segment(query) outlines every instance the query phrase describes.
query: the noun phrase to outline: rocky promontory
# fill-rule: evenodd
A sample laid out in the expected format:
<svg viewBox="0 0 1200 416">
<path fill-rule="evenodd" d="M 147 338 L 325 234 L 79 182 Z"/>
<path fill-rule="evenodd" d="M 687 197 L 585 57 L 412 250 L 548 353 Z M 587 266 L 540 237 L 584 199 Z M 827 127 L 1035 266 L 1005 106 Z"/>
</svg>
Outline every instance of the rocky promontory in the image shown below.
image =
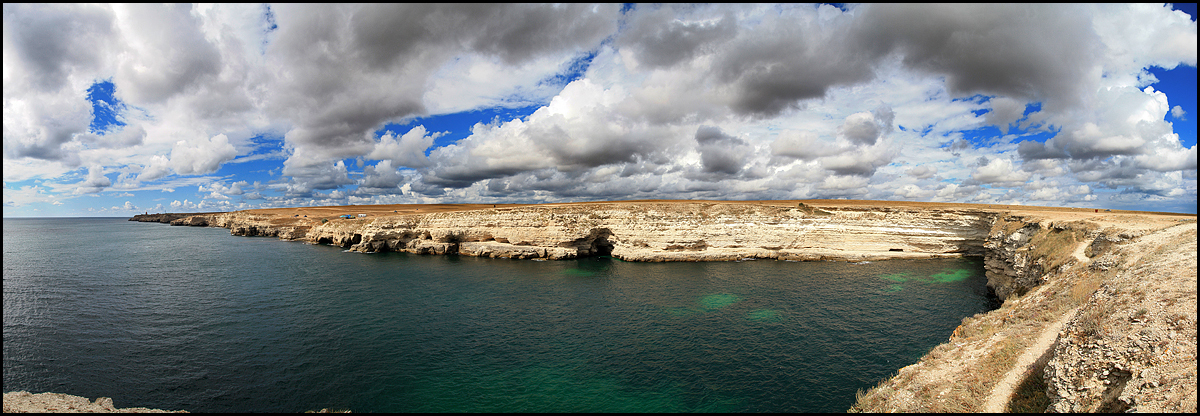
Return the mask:
<svg viewBox="0 0 1200 416">
<path fill-rule="evenodd" d="M 158 213 L 154 214 L 139 214 L 129 219 L 129 221 L 146 222 L 152 222 L 165 223 L 169 224 L 175 221 L 195 217 L 203 218 L 207 215 L 216 214 L 214 213 Z M 179 224 L 182 225 L 191 225 L 190 223 L 188 224 Z"/>
<path fill-rule="evenodd" d="M 1196 411 L 1196 215 L 1090 209 L 875 201 L 810 200 L 806 201 L 639 201 L 532 205 L 403 205 L 288 208 L 187 215 L 169 220 L 172 225 L 223 227 L 240 236 L 268 236 L 368 253 L 388 251 L 520 259 L 567 259 L 601 254 L 628 261 L 729 261 L 749 258 L 805 261 L 828 260 L 846 261 L 973 256 L 983 257 L 989 287 L 1003 303 L 999 309 L 967 318 L 949 338 L 915 363 L 860 395 L 851 411 Z"/>
</svg>

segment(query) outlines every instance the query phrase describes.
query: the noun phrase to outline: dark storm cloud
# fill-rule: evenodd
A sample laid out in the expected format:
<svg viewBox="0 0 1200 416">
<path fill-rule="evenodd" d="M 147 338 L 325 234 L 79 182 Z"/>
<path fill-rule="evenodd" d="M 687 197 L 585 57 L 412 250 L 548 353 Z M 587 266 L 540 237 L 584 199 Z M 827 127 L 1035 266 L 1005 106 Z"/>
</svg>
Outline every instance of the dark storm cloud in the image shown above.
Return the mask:
<svg viewBox="0 0 1200 416">
<path fill-rule="evenodd" d="M 651 135 L 645 135 L 634 132 L 607 131 L 603 126 L 597 126 L 596 130 L 586 131 L 557 115 L 541 123 L 532 123 L 527 133 L 531 140 L 552 154 L 560 170 L 570 170 L 580 167 L 587 168 L 616 163 L 634 162 L 642 155 L 649 153 L 660 147 L 661 140 L 657 140 Z"/>
<path fill-rule="evenodd" d="M 741 171 L 746 162 L 746 158 L 750 153 L 745 141 L 722 132 L 720 128 L 712 126 L 700 126 L 696 132 L 695 137 L 701 157 L 703 171 L 707 173 L 722 173 L 728 175 L 732 175 Z"/>
<path fill-rule="evenodd" d="M 631 47 L 640 63 L 653 67 L 668 67 L 691 58 L 710 44 L 728 40 L 737 35 L 737 19 L 730 13 L 724 14 L 719 20 L 711 21 L 686 22 L 676 19 L 678 12 L 668 6 L 657 10 L 637 13 L 618 41 L 618 45 Z"/>
<path fill-rule="evenodd" d="M 334 97 L 326 97 L 332 102 L 337 102 L 337 106 L 320 109 L 314 99 L 312 111 L 299 125 L 285 135 L 288 140 L 299 145 L 322 148 L 332 157 L 350 157 L 362 154 L 364 149 L 368 149 L 376 143 L 370 136 L 370 131 L 384 121 L 401 117 L 423 111 L 423 106 L 418 99 L 397 95 L 391 95 L 384 93 L 377 93 L 372 96 L 360 96 L 358 100 L 348 95 L 339 94 Z"/>
<path fill-rule="evenodd" d="M 977 93 L 994 94 L 1046 102 L 1049 107 L 1062 108 L 1079 104 L 1089 87 L 1090 72 L 1098 62 L 1102 46 L 1091 25 L 1090 13 L 1078 5 L 1011 4 L 984 5 L 909 4 L 873 4 L 867 7 L 856 23 L 854 47 L 870 51 L 878 58 L 894 52 L 902 53 L 904 66 L 946 76 L 948 89 L 959 96 Z"/>
<path fill-rule="evenodd" d="M 1131 159 L 1108 160 L 1090 159 L 1092 160 L 1069 160 L 1067 164 L 1070 170 L 1082 180 L 1088 182 L 1098 182 L 1103 184 L 1107 187 L 1114 188 L 1123 184 L 1129 184 L 1131 180 L 1136 179 L 1147 170 L 1139 168 Z"/>
<path fill-rule="evenodd" d="M 991 111 L 985 114 L 985 121 L 989 124 L 994 125 L 1000 128 L 1002 134 L 1007 134 L 1011 125 L 1015 123 L 1024 115 L 1024 111 L 1026 107 L 1026 103 L 1004 97 L 996 97 L 989 100 L 992 107 Z"/>
<path fill-rule="evenodd" d="M 508 64 L 518 64 L 546 52 L 575 48 L 588 49 L 616 30 L 617 5 L 562 4 L 558 5 L 530 4 L 372 4 L 350 12 L 349 25 L 353 28 L 350 38 L 355 50 L 361 52 L 363 61 L 375 68 L 386 68 L 415 53 L 422 53 L 423 46 L 436 46 L 455 48 L 464 48 L 500 57 Z"/>
<path fill-rule="evenodd" d="M 845 14 L 826 19 L 806 13 L 783 13 L 765 18 L 756 28 L 739 30 L 737 40 L 722 43 L 712 68 L 718 80 L 731 88 L 731 109 L 739 114 L 763 117 L 775 116 L 787 108 L 798 108 L 803 100 L 824 97 L 830 87 L 854 85 L 875 79 L 875 67 L 894 53 L 901 56 L 904 67 L 946 77 L 948 90 L 958 96 L 982 93 L 1046 102 L 1049 110 L 1055 111 L 1081 104 L 1084 94 L 1094 87 L 1092 74 L 1099 62 L 1102 47 L 1091 26 L 1090 13 L 1077 5 L 1016 5 L 872 4 L 858 8 L 853 20 Z M 645 51 L 658 44 L 651 36 L 642 36 L 634 47 Z M 659 54 L 665 62 L 673 62 L 691 55 Z M 687 51 L 686 42 L 677 42 Z"/>
<path fill-rule="evenodd" d="M 446 195 L 447 188 L 439 185 L 426 183 L 427 175 L 423 176 L 419 176 L 409 183 L 409 188 L 411 192 L 429 197 L 436 197 Z"/>
<path fill-rule="evenodd" d="M 733 87 L 731 109 L 739 114 L 767 117 L 777 115 L 785 109 L 797 107 L 800 100 L 824 97 L 830 87 L 865 82 L 874 78 L 874 57 L 848 43 L 850 27 L 840 21 L 823 23 L 805 16 L 767 17 L 757 28 L 743 31 L 739 39 L 724 44 L 724 50 L 713 69 L 717 78 Z"/>
<path fill-rule="evenodd" d="M 505 5 L 489 5 L 495 9 L 486 14 L 478 29 L 480 33 L 471 40 L 470 45 L 473 50 L 500 56 L 506 63 L 517 64 L 546 52 L 574 49 L 590 49 L 606 37 L 615 32 L 619 8 L 617 4 L 561 4 L 555 5 L 533 4 L 509 4 Z"/>
<path fill-rule="evenodd" d="M 848 176 L 871 177 L 879 166 L 886 164 L 887 160 L 882 161 L 874 159 L 850 157 L 842 156 L 822 159 L 822 166 L 838 175 Z"/>
<path fill-rule="evenodd" d="M 1032 141 L 1021 141 L 1018 146 L 1018 152 L 1021 157 L 1026 160 L 1049 159 L 1064 159 L 1070 157 L 1066 152 L 1043 143 Z"/>
<path fill-rule="evenodd" d="M 493 169 L 475 169 L 463 166 L 449 166 L 451 167 L 439 168 L 424 172 L 421 181 L 425 184 L 448 188 L 466 188 L 482 180 L 504 177 L 524 172 L 527 169 L 516 167 Z"/>
</svg>

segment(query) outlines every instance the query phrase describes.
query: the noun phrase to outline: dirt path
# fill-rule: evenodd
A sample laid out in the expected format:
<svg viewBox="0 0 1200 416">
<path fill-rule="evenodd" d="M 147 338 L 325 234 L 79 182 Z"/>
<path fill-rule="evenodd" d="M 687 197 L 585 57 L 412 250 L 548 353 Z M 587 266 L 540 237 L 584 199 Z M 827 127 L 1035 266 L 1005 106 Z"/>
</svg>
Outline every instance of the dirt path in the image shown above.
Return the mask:
<svg viewBox="0 0 1200 416">
<path fill-rule="evenodd" d="M 982 407 L 981 411 L 987 413 L 997 413 L 1006 412 L 1006 408 L 1017 385 L 1027 374 L 1031 366 L 1049 349 L 1053 347 L 1059 333 L 1068 321 L 1075 316 L 1080 308 L 1074 308 L 1057 321 L 1044 328 L 1035 343 L 1028 348 L 1020 355 L 1012 368 L 995 386 Z"/>
<path fill-rule="evenodd" d="M 1085 254 L 1087 248 L 1089 244 L 1085 242 L 1082 242 L 1077 244 L 1076 250 L 1074 250 L 1073 255 L 1079 262 L 1085 264 L 1089 262 L 1089 260 Z"/>
</svg>

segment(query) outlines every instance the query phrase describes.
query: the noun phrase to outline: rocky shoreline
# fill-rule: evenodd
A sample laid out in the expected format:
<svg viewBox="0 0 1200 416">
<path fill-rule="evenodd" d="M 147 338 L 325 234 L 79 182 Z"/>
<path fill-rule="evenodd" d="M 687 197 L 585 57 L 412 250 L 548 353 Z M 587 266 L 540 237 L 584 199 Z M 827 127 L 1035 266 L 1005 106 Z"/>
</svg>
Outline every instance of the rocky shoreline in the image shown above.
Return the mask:
<svg viewBox="0 0 1200 416">
<path fill-rule="evenodd" d="M 748 258 L 803 261 L 834 260 L 842 261 L 983 256 L 989 287 L 1004 303 L 999 309 L 967 318 L 946 343 L 860 396 L 852 411 L 1001 411 L 1007 409 L 1070 411 L 1196 411 L 1196 216 L 1192 215 L 1056 208 L 863 201 L 635 201 L 623 202 L 510 206 L 475 206 L 437 211 L 427 206 L 321 207 L 259 210 L 157 217 L 154 221 L 180 225 L 222 227 L 239 236 L 268 236 L 368 253 L 393 251 L 423 254 L 447 254 L 516 259 L 566 259 L 604 254 L 627 261 L 730 261 Z M 1031 407 L 1018 409 L 1018 397 L 1033 396 Z M 1003 381 L 1020 380 L 1020 387 Z"/>
<path fill-rule="evenodd" d="M 103 397 L 97 398 L 94 402 L 83 397 L 57 393 L 42 393 L 34 394 L 24 391 L 3 393 L 3 413 L 189 413 L 186 411 L 171 411 L 138 407 L 132 408 L 116 408 L 111 398 Z"/>
</svg>

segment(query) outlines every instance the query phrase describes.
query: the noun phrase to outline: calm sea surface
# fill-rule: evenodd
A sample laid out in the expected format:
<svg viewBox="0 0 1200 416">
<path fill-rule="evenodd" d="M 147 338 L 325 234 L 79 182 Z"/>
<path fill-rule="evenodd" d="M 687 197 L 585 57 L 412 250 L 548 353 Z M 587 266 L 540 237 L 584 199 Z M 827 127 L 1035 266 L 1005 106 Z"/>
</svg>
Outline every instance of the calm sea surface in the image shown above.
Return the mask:
<svg viewBox="0 0 1200 416">
<path fill-rule="evenodd" d="M 347 253 L 336 247 L 233 236 L 227 230 L 101 219 L 3 219 L 3 391 L 57 392 L 89 397 L 113 397 L 116 405 L 209 412 L 291 412 L 333 408 L 364 412 L 554 411 L 559 412 L 843 412 L 853 403 L 856 390 L 869 388 L 946 339 L 962 318 L 989 308 L 981 260 L 898 260 L 866 263 L 758 261 L 690 263 L 634 263 L 605 258 L 545 262 L 449 256 Z"/>
</svg>

